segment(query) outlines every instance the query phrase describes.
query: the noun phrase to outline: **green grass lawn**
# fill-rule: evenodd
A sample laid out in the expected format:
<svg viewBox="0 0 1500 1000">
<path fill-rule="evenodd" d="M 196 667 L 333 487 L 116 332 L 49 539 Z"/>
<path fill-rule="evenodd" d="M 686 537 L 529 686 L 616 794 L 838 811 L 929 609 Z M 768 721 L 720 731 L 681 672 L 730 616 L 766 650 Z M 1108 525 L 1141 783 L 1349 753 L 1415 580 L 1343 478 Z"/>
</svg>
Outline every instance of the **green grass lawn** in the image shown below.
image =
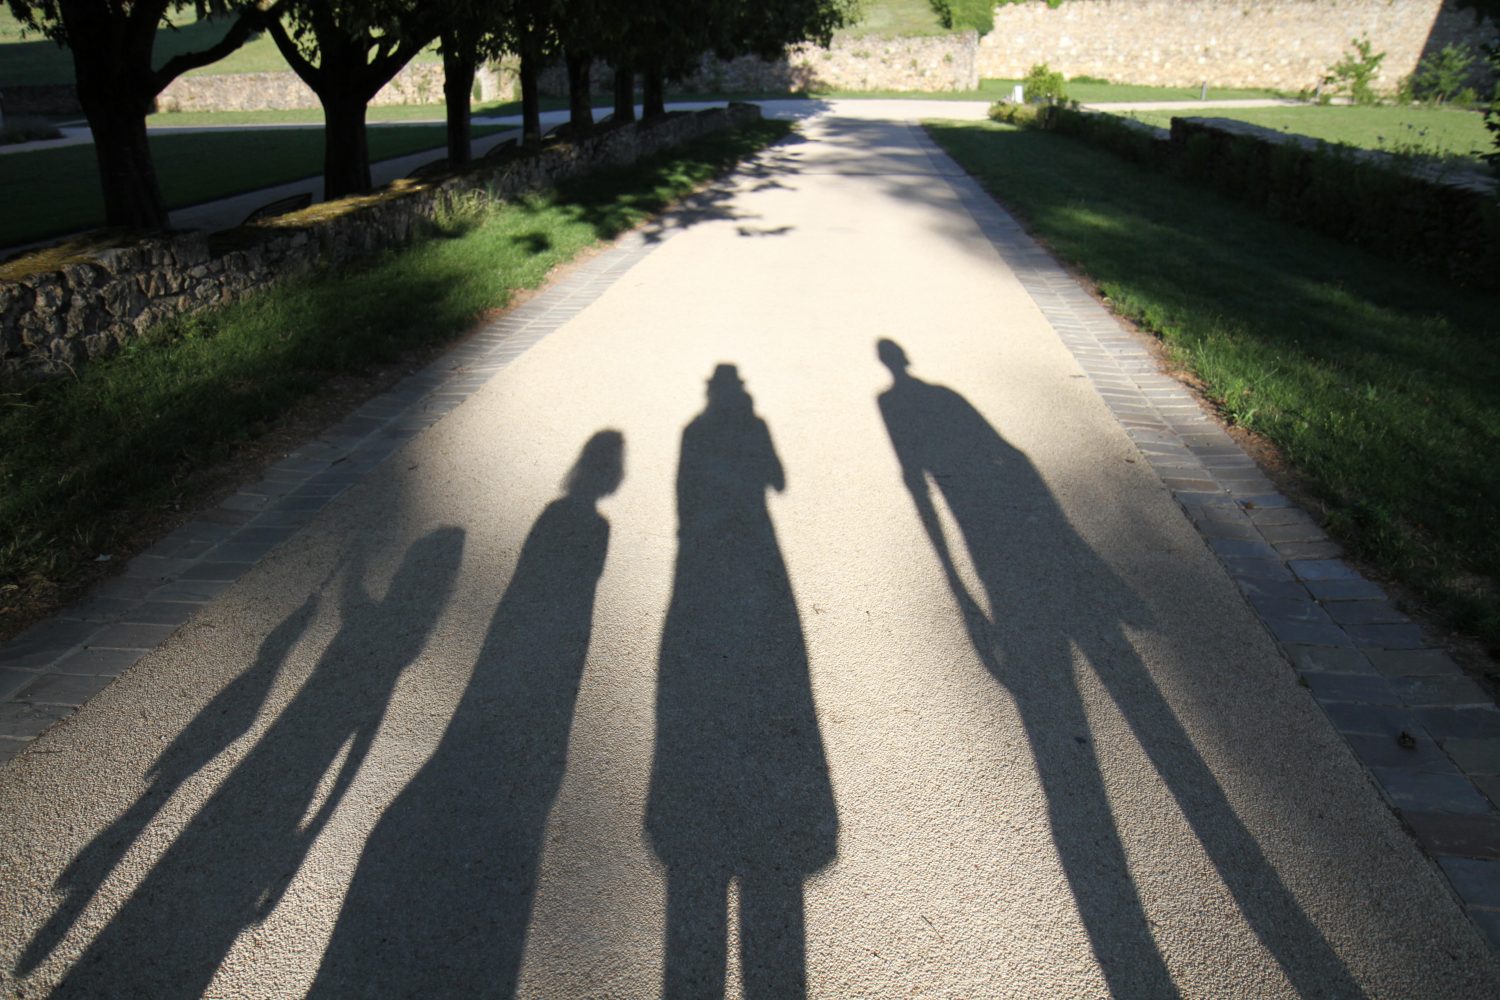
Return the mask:
<svg viewBox="0 0 1500 1000">
<path fill-rule="evenodd" d="M 1363 148 L 1473 157 L 1494 147 L 1481 112 L 1458 109 L 1403 105 L 1399 106 L 1314 106 L 1238 109 L 1205 109 L 1199 114 L 1187 111 L 1163 112 L 1132 112 L 1129 116 L 1167 128 L 1173 116 L 1224 117 L 1239 120 L 1261 126 Z"/>
<path fill-rule="evenodd" d="M 1229 418 L 1270 438 L 1327 508 L 1330 531 L 1356 553 L 1421 593 L 1460 627 L 1500 647 L 1500 444 L 1500 297 L 1461 290 L 1397 264 L 1271 220 L 1212 194 L 1137 167 L 1068 137 L 993 124 L 936 123 L 929 126 L 936 139 L 1062 257 L 1093 277 L 1116 310 L 1162 337 L 1175 356 L 1200 377 Z"/>
<path fill-rule="evenodd" d="M 853 36 L 930 36 L 950 33 L 942 25 L 929 0 L 861 0 L 857 22 L 844 30 L 841 34 Z"/>
<path fill-rule="evenodd" d="M 161 186 L 169 207 L 179 208 L 322 173 L 323 139 L 322 129 L 270 130 L 159 136 L 150 139 Z M 15 245 L 96 226 L 103 223 L 103 207 L 93 146 L 81 145 L 0 156 L 0 189 L 26 192 L 26 197 L 15 199 L 0 217 L 0 246 Z M 371 159 L 381 160 L 445 145 L 445 130 L 439 125 L 395 125 L 368 130 Z M 474 130 L 477 136 L 501 130 L 489 125 Z"/>
<path fill-rule="evenodd" d="M 323 114 L 320 108 L 258 111 L 157 113 L 147 117 L 148 127 L 298 124 L 317 124 L 322 122 Z M 373 123 L 426 121 L 445 121 L 446 104 L 406 105 L 372 106 L 367 111 L 367 121 Z M 519 100 L 472 105 L 472 116 L 518 116 L 522 113 Z M 543 111 L 567 108 L 567 98 L 543 97 L 541 101 Z M 595 110 L 608 105 L 608 95 L 595 95 Z"/>
<path fill-rule="evenodd" d="M 0 399 L 0 534 L 0 625 L 20 607 L 35 613 L 66 596 L 65 582 L 102 552 L 120 556 L 136 525 L 154 520 L 166 509 L 190 504 L 215 483 L 216 466 L 265 433 L 287 410 L 338 375 L 361 373 L 468 330 L 485 311 L 505 305 L 517 289 L 536 287 L 554 266 L 636 224 L 790 130 L 786 123 L 762 122 L 733 133 L 712 136 L 622 171 L 591 175 L 550 194 L 448 222 L 441 236 L 354 267 L 294 281 L 231 306 L 154 330 L 109 359 L 93 362 L 78 374 Z"/>
<path fill-rule="evenodd" d="M 66 84 L 75 82 L 71 52 L 32 32 L 23 39 L 21 26 L 7 7 L 0 5 L 0 87 L 10 84 Z M 176 27 L 159 29 L 154 50 L 155 64 L 159 66 L 178 53 L 205 49 L 221 39 L 232 21 L 198 21 L 188 9 L 182 13 Z M 194 70 L 192 74 L 218 74 L 290 71 L 270 37 L 262 34 L 219 62 Z M 439 60 L 435 47 L 430 47 L 416 56 L 417 63 Z"/>
</svg>

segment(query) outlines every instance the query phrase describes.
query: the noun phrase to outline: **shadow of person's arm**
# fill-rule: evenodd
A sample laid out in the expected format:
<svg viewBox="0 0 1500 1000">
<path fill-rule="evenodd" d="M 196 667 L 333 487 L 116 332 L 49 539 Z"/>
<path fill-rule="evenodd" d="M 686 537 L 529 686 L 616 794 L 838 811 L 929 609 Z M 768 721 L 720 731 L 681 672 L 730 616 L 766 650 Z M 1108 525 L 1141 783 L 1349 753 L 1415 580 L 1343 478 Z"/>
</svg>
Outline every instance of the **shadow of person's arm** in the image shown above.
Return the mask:
<svg viewBox="0 0 1500 1000">
<path fill-rule="evenodd" d="M 959 572 L 931 495 L 931 488 L 924 474 L 909 469 L 904 471 L 904 482 L 917 510 L 918 516 L 943 569 L 945 577 L 964 617 L 971 639 L 979 650 L 987 648 L 979 642 L 983 627 L 989 623 L 988 616 L 969 591 Z"/>
<path fill-rule="evenodd" d="M 358 773 L 372 746 L 375 732 L 379 728 L 377 719 L 376 725 L 363 727 L 354 734 L 352 744 L 342 763 L 324 800 L 315 813 L 298 827 L 297 837 L 308 845 L 315 841 L 334 814 Z M 258 915 L 263 919 L 276 908 L 297 872 L 295 868 L 277 876 L 257 904 Z"/>
<path fill-rule="evenodd" d="M 763 445 L 763 451 L 766 461 L 767 485 L 777 492 L 784 492 L 786 488 L 786 479 L 784 469 L 770 436 L 768 425 L 764 421 L 760 421 L 760 426 Z"/>
</svg>

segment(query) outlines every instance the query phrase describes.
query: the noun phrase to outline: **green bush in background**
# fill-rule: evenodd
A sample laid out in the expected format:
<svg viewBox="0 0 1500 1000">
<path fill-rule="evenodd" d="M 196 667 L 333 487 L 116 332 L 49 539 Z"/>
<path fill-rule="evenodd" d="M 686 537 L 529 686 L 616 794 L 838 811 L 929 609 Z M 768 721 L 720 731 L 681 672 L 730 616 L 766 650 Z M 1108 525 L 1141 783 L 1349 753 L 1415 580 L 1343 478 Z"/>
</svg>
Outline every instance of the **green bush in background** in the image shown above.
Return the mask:
<svg viewBox="0 0 1500 1000">
<path fill-rule="evenodd" d="M 1472 105 L 1477 99 L 1477 94 L 1468 84 L 1475 57 L 1467 46 L 1450 44 L 1422 59 L 1410 81 L 1409 87 L 1412 99 L 1440 104 L 1450 102 Z"/>
<path fill-rule="evenodd" d="M 1024 98 L 1029 102 L 1061 103 L 1067 100 L 1064 75 L 1060 72 L 1051 70 L 1046 63 L 1032 65 L 1022 82 Z"/>
<path fill-rule="evenodd" d="M 1385 52 L 1373 53 L 1373 44 L 1366 35 L 1358 39 L 1351 40 L 1350 45 L 1355 50 L 1333 65 L 1323 80 L 1323 84 L 1333 86 L 1338 94 L 1349 97 L 1355 104 L 1375 104 L 1378 98 L 1373 88 L 1373 80 L 1385 56 Z"/>
</svg>

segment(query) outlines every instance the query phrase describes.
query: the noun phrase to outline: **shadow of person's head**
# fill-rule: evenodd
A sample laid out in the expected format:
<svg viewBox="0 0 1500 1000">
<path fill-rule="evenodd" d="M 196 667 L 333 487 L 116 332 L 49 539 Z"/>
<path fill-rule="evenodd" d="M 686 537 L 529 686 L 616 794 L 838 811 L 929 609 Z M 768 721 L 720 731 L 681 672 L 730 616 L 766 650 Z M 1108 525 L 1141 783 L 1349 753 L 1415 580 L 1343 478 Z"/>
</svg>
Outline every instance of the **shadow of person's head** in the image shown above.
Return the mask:
<svg viewBox="0 0 1500 1000">
<path fill-rule="evenodd" d="M 906 376 L 906 370 L 910 363 L 904 350 L 899 344 L 887 338 L 882 338 L 877 343 L 877 355 L 879 359 L 891 372 L 898 380 Z"/>
<path fill-rule="evenodd" d="M 722 363 L 717 365 L 707 384 L 708 403 L 711 408 L 731 409 L 750 406 L 751 398 L 745 388 L 745 384 L 738 372 L 737 365 Z"/>
<path fill-rule="evenodd" d="M 577 460 L 564 480 L 564 490 L 570 498 L 593 503 L 615 492 L 623 480 L 624 440 L 622 432 L 606 429 L 595 434 L 586 442 Z"/>
</svg>

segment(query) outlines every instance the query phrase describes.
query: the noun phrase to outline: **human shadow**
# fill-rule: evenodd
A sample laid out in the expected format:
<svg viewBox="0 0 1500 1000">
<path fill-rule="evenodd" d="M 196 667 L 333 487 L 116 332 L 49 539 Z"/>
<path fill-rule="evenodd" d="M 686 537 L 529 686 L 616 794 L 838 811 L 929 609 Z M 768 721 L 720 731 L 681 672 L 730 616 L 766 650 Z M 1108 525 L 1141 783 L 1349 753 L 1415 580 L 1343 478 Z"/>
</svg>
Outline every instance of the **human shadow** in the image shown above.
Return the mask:
<svg viewBox="0 0 1500 1000">
<path fill-rule="evenodd" d="M 1014 698 L 1046 798 L 1052 835 L 1091 947 L 1114 997 L 1166 997 L 1180 994 L 1155 940 L 1127 861 L 1074 673 L 1073 648 L 1085 656 L 1173 797 L 1249 925 L 1300 995 L 1363 996 L 1346 967 L 1292 896 L 1236 813 L 1134 649 L 1124 627 L 1146 625 L 1149 616 L 1128 587 L 1075 531 L 1026 456 L 1007 442 L 961 394 L 910 375 L 905 351 L 892 340 L 880 340 L 877 353 L 895 380 L 879 397 L 880 410 L 920 520 L 936 551 L 978 657 Z M 976 595 L 964 584 L 931 495 L 934 486 L 949 509 L 983 592 Z"/>
<path fill-rule="evenodd" d="M 365 760 L 401 672 L 421 653 L 454 585 L 462 555 L 464 531 L 446 526 L 428 534 L 409 547 L 381 600 L 366 591 L 364 552 L 357 552 L 343 578 L 340 600 L 341 626 L 305 682 L 246 757 L 232 770 L 63 979 L 54 997 L 142 996 L 165 998 L 201 996 L 241 931 L 270 914 Z"/>
<path fill-rule="evenodd" d="M 548 816 L 564 775 L 569 735 L 592 628 L 595 594 L 607 552 L 610 528 L 595 503 L 615 490 L 623 478 L 623 436 L 605 430 L 590 438 L 567 480 L 565 494 L 545 507 L 524 542 L 512 579 L 498 605 L 470 681 L 434 753 L 384 813 L 367 842 L 309 996 L 320 997 L 514 996 L 517 988 Z"/>
<path fill-rule="evenodd" d="M 708 406 L 684 430 L 677 481 L 678 541 L 674 585 L 661 643 L 656 710 L 657 736 L 645 820 L 646 837 L 667 869 L 664 998 L 723 997 L 726 987 L 729 884 L 737 880 L 743 994 L 749 999 L 806 995 L 803 881 L 832 861 L 836 853 L 837 815 L 810 684 L 808 660 L 800 619 L 767 505 L 766 488 L 785 489 L 784 473 L 770 437 L 733 365 L 719 364 L 708 385 Z"/>
<path fill-rule="evenodd" d="M 36 932 L 16 963 L 16 974 L 25 976 L 35 969 L 57 946 L 121 860 L 169 800 L 176 789 L 248 731 L 258 717 L 283 663 L 306 629 L 318 607 L 322 593 L 314 592 L 264 638 L 251 665 L 220 691 L 160 754 L 147 773 L 150 784 L 137 800 L 86 845 L 57 878 L 54 888 L 64 894 L 47 923 Z"/>
</svg>

